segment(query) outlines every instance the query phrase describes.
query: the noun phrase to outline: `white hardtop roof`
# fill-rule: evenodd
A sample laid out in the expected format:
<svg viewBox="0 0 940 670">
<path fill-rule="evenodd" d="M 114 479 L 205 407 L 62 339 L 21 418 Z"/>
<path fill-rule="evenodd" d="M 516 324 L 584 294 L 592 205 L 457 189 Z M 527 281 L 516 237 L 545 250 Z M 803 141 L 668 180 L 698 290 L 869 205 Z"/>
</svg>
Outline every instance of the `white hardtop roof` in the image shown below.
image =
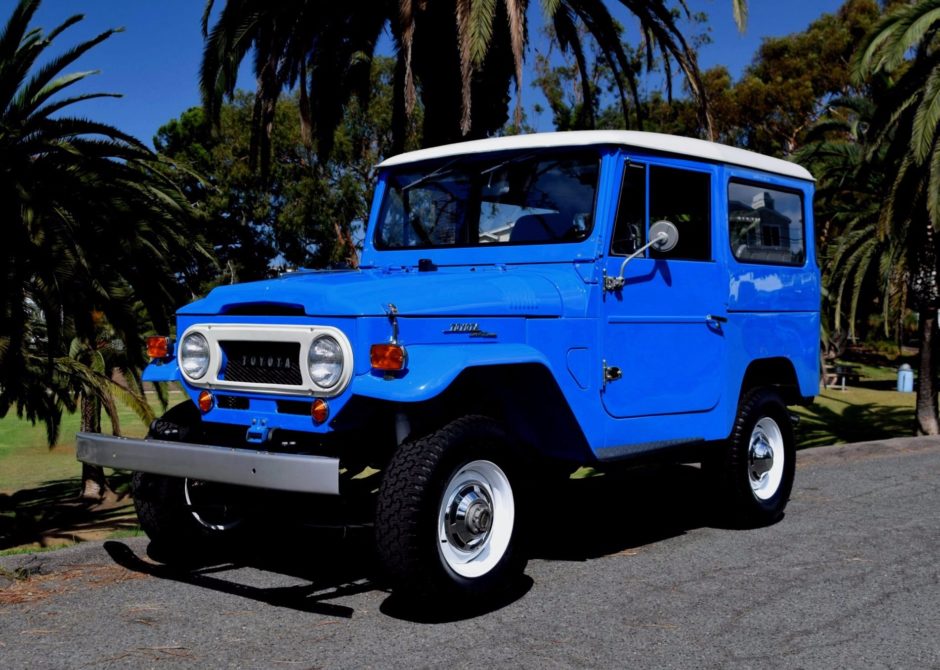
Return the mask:
<svg viewBox="0 0 940 670">
<path fill-rule="evenodd" d="M 610 130 L 541 133 L 493 138 L 451 144 L 400 154 L 387 159 L 378 166 L 382 168 L 435 159 L 468 154 L 557 147 L 576 147 L 606 145 L 617 145 L 660 152 L 713 162 L 731 164 L 804 180 L 815 180 L 809 172 L 798 164 L 749 151 L 703 140 L 650 132 Z"/>
</svg>

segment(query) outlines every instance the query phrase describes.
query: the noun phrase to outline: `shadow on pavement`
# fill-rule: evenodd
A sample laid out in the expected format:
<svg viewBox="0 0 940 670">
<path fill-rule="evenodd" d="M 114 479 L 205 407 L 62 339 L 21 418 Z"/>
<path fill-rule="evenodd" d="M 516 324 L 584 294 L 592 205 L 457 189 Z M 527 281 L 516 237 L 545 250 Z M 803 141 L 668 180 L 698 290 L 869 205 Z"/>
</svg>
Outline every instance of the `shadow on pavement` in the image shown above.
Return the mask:
<svg viewBox="0 0 940 670">
<path fill-rule="evenodd" d="M 320 538 L 316 544 L 293 538 L 282 539 L 269 550 L 249 550 L 233 551 L 224 556 L 208 557 L 199 565 L 182 566 L 156 563 L 143 559 L 124 543 L 117 541 L 105 542 L 104 547 L 111 558 L 124 568 L 160 579 L 178 582 L 254 600 L 275 606 L 340 618 L 350 618 L 354 612 L 352 608 L 327 602 L 332 599 L 373 590 L 377 588 L 367 576 L 373 571 L 365 565 L 361 553 L 354 551 L 350 544 L 362 545 L 357 541 L 334 537 Z M 294 577 L 306 583 L 273 587 L 260 587 L 243 584 L 221 574 L 247 568 Z"/>
<path fill-rule="evenodd" d="M 130 495 L 122 494 L 103 502 L 83 500 L 77 496 L 80 489 L 80 477 L 47 482 L 36 488 L 19 490 L 11 495 L 0 494 L 0 550 L 36 543 L 43 547 L 86 538 L 97 532 L 131 531 L 137 528 Z M 108 478 L 111 486 L 120 491 L 127 490 L 128 473 L 116 473 Z"/>
<path fill-rule="evenodd" d="M 652 544 L 704 526 L 716 526 L 711 516 L 705 479 L 698 467 L 673 465 L 614 470 L 583 479 L 564 479 L 538 487 L 528 503 L 530 557 L 558 561 L 584 561 Z M 135 554 L 127 545 L 116 541 L 105 542 L 105 548 L 114 561 L 129 570 L 305 612 L 347 618 L 354 615 L 353 608 L 328 601 L 373 590 L 384 591 L 377 567 L 370 528 L 356 528 L 347 532 L 296 527 L 290 532 L 279 526 L 252 543 L 252 549 L 242 549 L 189 568 L 152 563 Z M 381 604 L 381 611 L 388 616 L 423 623 L 438 623 L 475 618 L 519 600 L 536 584 L 526 575 L 495 601 L 459 610 L 438 611 L 391 595 Z M 307 583 L 283 587 L 262 588 L 233 581 L 236 575 L 225 574 L 245 567 L 293 577 Z M 159 548 L 151 544 L 147 553 L 160 561 Z"/>
</svg>

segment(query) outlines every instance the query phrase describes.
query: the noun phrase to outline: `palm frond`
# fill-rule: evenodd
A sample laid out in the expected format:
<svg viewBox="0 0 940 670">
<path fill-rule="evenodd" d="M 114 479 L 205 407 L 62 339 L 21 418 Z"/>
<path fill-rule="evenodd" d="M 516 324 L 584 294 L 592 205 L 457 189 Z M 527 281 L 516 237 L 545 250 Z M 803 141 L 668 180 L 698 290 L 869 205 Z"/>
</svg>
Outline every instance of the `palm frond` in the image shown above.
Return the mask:
<svg viewBox="0 0 940 670">
<path fill-rule="evenodd" d="M 931 152 L 935 150 L 938 127 L 940 127 L 940 68 L 934 68 L 928 76 L 918 105 L 914 115 L 911 142 L 915 160 L 922 165 L 930 156 Z"/>
</svg>

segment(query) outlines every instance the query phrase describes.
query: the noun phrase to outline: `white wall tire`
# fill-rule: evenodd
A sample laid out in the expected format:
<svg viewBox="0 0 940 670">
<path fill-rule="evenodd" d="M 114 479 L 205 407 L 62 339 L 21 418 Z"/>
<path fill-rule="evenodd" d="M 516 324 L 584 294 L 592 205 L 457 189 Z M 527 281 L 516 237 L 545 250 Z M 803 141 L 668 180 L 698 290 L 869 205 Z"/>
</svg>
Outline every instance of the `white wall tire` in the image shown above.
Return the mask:
<svg viewBox="0 0 940 670">
<path fill-rule="evenodd" d="M 504 471 L 492 461 L 476 460 L 459 467 L 445 487 L 438 511 L 438 546 L 442 559 L 450 570 L 465 578 L 479 578 L 496 567 L 508 548 L 512 537 L 515 519 L 515 504 L 512 488 Z"/>
<path fill-rule="evenodd" d="M 396 593 L 409 593 L 429 604 L 485 599 L 505 592 L 507 586 L 522 573 L 526 562 L 521 547 L 521 515 L 517 506 L 522 497 L 518 488 L 518 467 L 514 447 L 501 427 L 488 417 L 466 416 L 455 420 L 426 437 L 400 445 L 384 472 L 378 498 L 375 525 L 376 545 L 381 564 Z"/>
<path fill-rule="evenodd" d="M 752 527 L 772 524 L 782 517 L 792 489 L 795 471 L 795 438 L 787 409 L 777 391 L 771 388 L 757 388 L 747 392 L 741 400 L 731 435 L 715 458 L 707 464 L 716 481 L 721 511 L 727 523 L 736 527 Z"/>
</svg>

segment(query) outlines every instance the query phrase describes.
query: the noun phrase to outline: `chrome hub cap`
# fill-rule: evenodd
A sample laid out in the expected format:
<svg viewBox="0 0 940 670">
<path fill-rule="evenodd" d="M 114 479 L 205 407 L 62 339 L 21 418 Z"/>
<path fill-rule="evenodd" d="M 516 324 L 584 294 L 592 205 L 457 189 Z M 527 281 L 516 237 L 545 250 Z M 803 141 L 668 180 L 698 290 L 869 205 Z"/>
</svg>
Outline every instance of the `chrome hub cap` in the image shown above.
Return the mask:
<svg viewBox="0 0 940 670">
<path fill-rule="evenodd" d="M 200 480 L 184 479 L 184 496 L 186 504 L 196 522 L 207 529 L 213 531 L 226 531 L 237 527 L 241 522 L 241 517 L 234 512 L 231 507 L 220 501 L 225 495 L 219 495 L 224 487 Z"/>
<path fill-rule="evenodd" d="M 505 553 L 511 539 L 514 521 L 514 499 L 508 478 L 501 468 L 491 461 L 478 460 L 468 463 L 457 470 L 445 487 L 441 500 L 438 517 L 438 543 L 440 554 L 446 565 L 458 575 L 469 578 L 480 577 L 497 565 Z"/>
<path fill-rule="evenodd" d="M 448 540 L 460 548 L 465 549 L 473 547 L 485 540 L 486 535 L 489 531 L 492 519 L 492 505 L 481 483 L 471 482 L 452 495 L 445 512 L 445 522 L 448 534 Z"/>
<path fill-rule="evenodd" d="M 783 474 L 784 449 L 783 436 L 777 423 L 771 417 L 762 417 L 755 425 L 750 438 L 748 454 L 748 469 L 750 484 L 754 495 L 761 500 L 766 500 L 772 497 L 778 490 Z"/>
</svg>

